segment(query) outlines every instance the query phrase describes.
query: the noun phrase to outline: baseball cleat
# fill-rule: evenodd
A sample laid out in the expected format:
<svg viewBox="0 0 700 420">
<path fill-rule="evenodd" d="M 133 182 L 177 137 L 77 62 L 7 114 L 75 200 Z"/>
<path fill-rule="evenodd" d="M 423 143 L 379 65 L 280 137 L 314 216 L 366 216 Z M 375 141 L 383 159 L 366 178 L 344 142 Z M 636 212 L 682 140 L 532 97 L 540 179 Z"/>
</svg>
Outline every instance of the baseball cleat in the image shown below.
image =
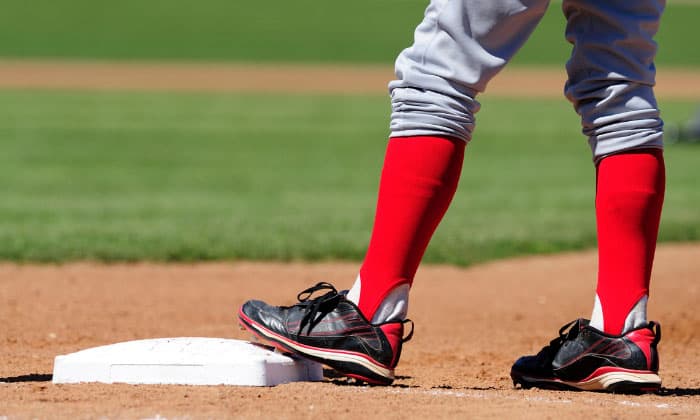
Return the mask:
<svg viewBox="0 0 700 420">
<path fill-rule="evenodd" d="M 241 325 L 259 337 L 271 343 L 280 350 L 296 354 L 324 364 L 345 376 L 355 378 L 372 384 L 389 385 L 394 381 L 394 369 L 399 360 L 403 343 L 412 337 L 413 329 L 404 337 L 404 325 L 412 321 L 392 321 L 377 325 L 371 324 L 362 314 L 357 306 L 345 297 L 346 292 L 338 292 L 331 284 L 323 282 L 301 292 L 297 296 L 299 303 L 291 306 L 273 306 L 257 300 L 252 300 L 243 304 L 239 311 L 239 321 Z M 312 298 L 313 293 L 325 290 L 325 294 Z"/>
<path fill-rule="evenodd" d="M 526 389 L 533 387 L 549 389 L 618 392 L 625 393 L 644 393 L 657 391 L 661 385 L 661 380 L 658 374 L 659 361 L 657 345 L 661 337 L 659 324 L 651 321 L 645 326 L 629 331 L 619 336 L 609 335 L 590 326 L 588 320 L 580 319 L 567 324 L 560 329 L 559 336 L 534 356 L 524 356 L 518 359 L 512 367 L 510 375 L 515 385 L 519 385 Z"/>
</svg>

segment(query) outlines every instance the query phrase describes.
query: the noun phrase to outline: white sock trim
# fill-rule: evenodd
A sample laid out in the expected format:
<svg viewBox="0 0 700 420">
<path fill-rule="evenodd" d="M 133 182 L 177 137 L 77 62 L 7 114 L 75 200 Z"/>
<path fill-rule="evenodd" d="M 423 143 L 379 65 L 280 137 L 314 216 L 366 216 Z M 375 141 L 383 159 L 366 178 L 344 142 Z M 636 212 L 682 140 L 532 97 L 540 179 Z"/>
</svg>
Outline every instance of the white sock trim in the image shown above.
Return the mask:
<svg viewBox="0 0 700 420">
<path fill-rule="evenodd" d="M 402 284 L 391 291 L 379 305 L 371 321 L 374 324 L 379 324 L 391 321 L 402 320 L 406 319 L 408 311 L 408 302 L 410 287 L 408 284 Z M 361 287 L 361 277 L 358 275 L 354 284 L 348 292 L 346 298 L 359 306 Z"/>
<path fill-rule="evenodd" d="M 604 331 L 604 319 L 602 310 L 602 306 L 599 298 L 597 294 L 595 296 L 594 305 L 589 325 L 594 328 L 600 331 Z"/>
<path fill-rule="evenodd" d="M 357 305 L 359 304 L 360 293 L 361 289 L 361 281 L 359 273 L 353 285 L 346 296 L 346 298 Z"/>
<path fill-rule="evenodd" d="M 379 324 L 390 321 L 401 321 L 406 319 L 408 311 L 408 300 L 410 288 L 408 284 L 402 284 L 391 291 L 384 299 L 377 309 L 372 319 L 372 324 Z"/>
<path fill-rule="evenodd" d="M 633 329 L 641 327 L 648 323 L 647 318 L 647 308 L 648 296 L 644 295 L 635 305 L 627 316 L 625 322 L 623 329 L 623 333 L 624 333 Z"/>
<path fill-rule="evenodd" d="M 623 334 L 630 330 L 644 326 L 648 323 L 647 316 L 647 311 L 648 295 L 643 295 L 631 310 L 627 316 L 623 328 Z M 604 319 L 601 301 L 596 293 L 593 310 L 591 317 L 590 326 L 604 332 Z"/>
</svg>

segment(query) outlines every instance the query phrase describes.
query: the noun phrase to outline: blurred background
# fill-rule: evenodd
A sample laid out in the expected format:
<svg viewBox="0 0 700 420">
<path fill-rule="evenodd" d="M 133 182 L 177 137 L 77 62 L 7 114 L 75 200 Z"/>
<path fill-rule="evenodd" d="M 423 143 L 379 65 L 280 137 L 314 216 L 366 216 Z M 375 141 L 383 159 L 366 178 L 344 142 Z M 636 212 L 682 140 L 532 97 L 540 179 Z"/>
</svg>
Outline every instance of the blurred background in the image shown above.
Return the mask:
<svg viewBox="0 0 700 420">
<path fill-rule="evenodd" d="M 0 16 L 0 168 L 0 260 L 23 261 L 99 260 L 104 261 L 176 261 L 254 259 L 295 260 L 362 259 L 370 233 L 378 179 L 388 132 L 389 102 L 386 90 L 395 56 L 410 43 L 428 1 L 421 0 L 285 1 L 244 2 L 233 0 L 124 0 L 117 2 L 78 0 L 3 0 Z M 466 264 L 515 255 L 582 249 L 595 246 L 594 167 L 576 115 L 563 96 L 500 92 L 479 98 L 483 105 L 474 141 L 469 146 L 459 193 L 426 254 L 426 261 Z M 700 85 L 699 2 L 670 0 L 661 26 L 657 66 L 666 79 L 681 81 L 677 91 L 658 95 L 669 130 L 667 199 L 660 234 L 661 241 L 694 241 L 700 239 L 700 145 L 695 138 L 700 98 L 692 93 Z M 559 2 L 553 2 L 542 23 L 512 64 L 511 77 L 532 88 L 528 73 L 561 74 L 571 48 L 563 38 L 564 22 Z M 320 78 L 327 70 L 330 88 L 294 89 L 304 74 Z M 373 82 L 354 90 L 360 79 L 372 76 Z M 200 86 L 186 81 L 196 71 Z M 70 73 L 80 80 L 63 84 Z"/>
</svg>

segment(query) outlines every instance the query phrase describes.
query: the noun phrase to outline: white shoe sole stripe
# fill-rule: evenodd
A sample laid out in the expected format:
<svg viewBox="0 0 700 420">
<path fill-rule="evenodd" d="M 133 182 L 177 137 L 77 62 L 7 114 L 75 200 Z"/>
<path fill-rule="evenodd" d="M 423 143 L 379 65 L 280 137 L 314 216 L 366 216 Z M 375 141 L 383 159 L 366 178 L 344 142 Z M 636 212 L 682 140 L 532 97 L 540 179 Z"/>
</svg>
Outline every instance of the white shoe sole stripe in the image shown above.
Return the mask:
<svg viewBox="0 0 700 420">
<path fill-rule="evenodd" d="M 658 375 L 651 373 L 637 373 L 620 371 L 605 373 L 584 382 L 563 382 L 582 390 L 591 391 L 600 391 L 609 389 L 613 385 L 622 382 L 626 382 L 644 384 L 650 384 L 661 385 L 661 380 Z"/>
<path fill-rule="evenodd" d="M 612 386 L 618 383 L 622 382 L 657 385 L 661 386 L 661 379 L 657 374 L 649 373 L 638 373 L 621 371 L 605 373 L 583 382 L 571 381 L 526 377 L 521 378 L 528 383 L 547 382 L 555 384 L 564 384 L 577 389 L 585 391 L 603 391 L 607 390 Z"/>
</svg>

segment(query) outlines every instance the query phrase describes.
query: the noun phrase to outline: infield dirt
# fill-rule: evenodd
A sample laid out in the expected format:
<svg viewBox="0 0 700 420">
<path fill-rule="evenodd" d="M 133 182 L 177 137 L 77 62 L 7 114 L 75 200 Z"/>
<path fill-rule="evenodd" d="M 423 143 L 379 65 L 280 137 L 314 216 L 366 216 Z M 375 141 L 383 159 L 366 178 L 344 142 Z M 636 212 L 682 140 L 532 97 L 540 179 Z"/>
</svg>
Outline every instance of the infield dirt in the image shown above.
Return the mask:
<svg viewBox="0 0 700 420">
<path fill-rule="evenodd" d="M 699 245 L 663 245 L 658 250 L 649 314 L 662 323 L 661 369 L 665 389 L 658 395 L 635 396 L 514 389 L 508 375 L 511 363 L 520 355 L 535 352 L 555 336 L 559 327 L 572 319 L 590 314 L 595 284 L 596 258 L 593 252 L 505 260 L 464 269 L 445 266 L 423 266 L 419 271 L 412 295 L 410 314 L 416 325 L 414 339 L 406 345 L 395 383 L 389 387 L 359 386 L 331 376 L 321 383 L 295 383 L 272 388 L 104 385 L 55 385 L 50 382 L 54 356 L 86 348 L 126 340 L 158 337 L 197 336 L 249 339 L 249 335 L 237 327 L 235 312 L 244 299 L 259 298 L 279 304 L 292 304 L 297 292 L 320 280 L 332 281 L 340 287 L 349 287 L 357 271 L 357 263 L 224 263 L 185 265 L 133 264 L 0 265 L 0 318 L 3 330 L 0 349 L 0 416 L 15 418 L 341 418 L 459 418 L 466 417 L 535 418 L 652 417 L 697 418 L 700 414 L 700 349 L 697 336 L 700 325 Z"/>
<path fill-rule="evenodd" d="M 17 61 L 0 59 L 0 88 L 11 88 L 77 90 L 93 90 L 245 92 L 262 92 L 270 94 L 304 93 L 309 94 L 387 94 L 387 83 L 394 78 L 392 66 L 370 65 L 359 66 L 276 63 L 272 64 L 234 63 L 183 63 L 141 62 L 76 61 L 26 60 Z M 562 64 L 562 68 L 542 67 L 521 67 L 507 68 L 489 84 L 486 95 L 543 98 L 562 98 L 566 73 Z M 700 73 L 695 69 L 670 68 L 658 70 L 656 92 L 661 98 L 700 100 Z"/>
</svg>

